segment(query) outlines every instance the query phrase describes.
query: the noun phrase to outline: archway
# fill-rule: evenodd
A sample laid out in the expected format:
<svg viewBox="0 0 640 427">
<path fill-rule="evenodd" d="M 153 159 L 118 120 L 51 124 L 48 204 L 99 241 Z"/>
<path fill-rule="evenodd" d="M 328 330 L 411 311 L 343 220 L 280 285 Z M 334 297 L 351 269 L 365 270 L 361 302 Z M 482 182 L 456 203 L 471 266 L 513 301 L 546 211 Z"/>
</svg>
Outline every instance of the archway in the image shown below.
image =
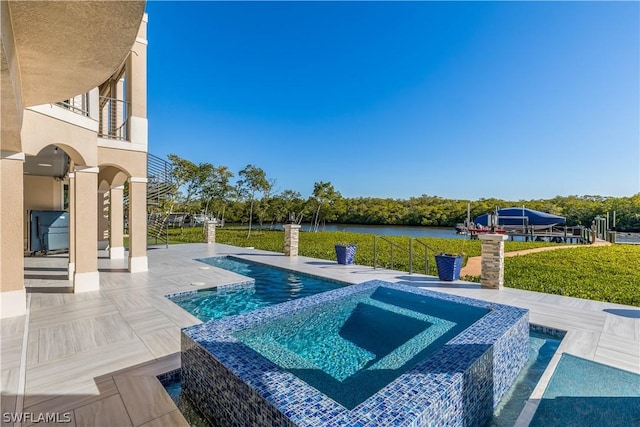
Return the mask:
<svg viewBox="0 0 640 427">
<path fill-rule="evenodd" d="M 24 270 L 25 288 L 27 292 L 73 292 L 72 274 L 69 270 L 70 231 L 72 227 L 69 211 L 69 172 L 73 169 L 74 159 L 82 164 L 85 160 L 74 150 L 67 146 L 55 144 L 51 144 L 40 148 L 34 155 L 26 154 L 23 169 L 23 227 L 25 259 Z"/>
</svg>

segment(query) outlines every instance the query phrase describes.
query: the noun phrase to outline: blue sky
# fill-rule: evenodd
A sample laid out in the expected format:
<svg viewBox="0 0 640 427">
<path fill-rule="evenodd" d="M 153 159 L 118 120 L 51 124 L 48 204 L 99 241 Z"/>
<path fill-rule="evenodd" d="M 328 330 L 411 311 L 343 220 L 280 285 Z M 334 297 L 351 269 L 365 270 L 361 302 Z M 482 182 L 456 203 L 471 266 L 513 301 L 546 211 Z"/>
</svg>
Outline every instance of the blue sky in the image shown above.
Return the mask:
<svg viewBox="0 0 640 427">
<path fill-rule="evenodd" d="M 149 152 L 161 156 L 172 153 L 190 160 L 227 166 L 236 173 L 250 162 L 264 170 L 280 190 L 293 189 L 308 197 L 315 181 L 329 181 L 346 197 L 360 196 L 406 198 L 423 194 L 470 200 L 492 197 L 514 200 L 573 195 L 627 196 L 640 192 L 640 3 L 528 2 L 406 2 L 298 2 L 149 2 L 148 90 Z"/>
</svg>

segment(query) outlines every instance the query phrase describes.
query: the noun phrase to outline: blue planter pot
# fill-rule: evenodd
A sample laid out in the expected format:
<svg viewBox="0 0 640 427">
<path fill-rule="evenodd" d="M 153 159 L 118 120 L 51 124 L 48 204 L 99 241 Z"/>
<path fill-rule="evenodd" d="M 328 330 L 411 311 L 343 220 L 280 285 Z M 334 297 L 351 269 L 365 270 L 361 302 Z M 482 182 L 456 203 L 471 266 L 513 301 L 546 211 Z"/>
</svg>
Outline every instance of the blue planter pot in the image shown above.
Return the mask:
<svg viewBox="0 0 640 427">
<path fill-rule="evenodd" d="M 439 280 L 448 281 L 454 281 L 459 279 L 461 270 L 463 257 L 461 256 L 443 254 L 434 255 L 435 257 L 438 273 Z"/>
<path fill-rule="evenodd" d="M 353 264 L 355 256 L 356 250 L 356 245 L 335 245 L 335 250 L 338 264 L 345 264 L 343 265 Z"/>
</svg>

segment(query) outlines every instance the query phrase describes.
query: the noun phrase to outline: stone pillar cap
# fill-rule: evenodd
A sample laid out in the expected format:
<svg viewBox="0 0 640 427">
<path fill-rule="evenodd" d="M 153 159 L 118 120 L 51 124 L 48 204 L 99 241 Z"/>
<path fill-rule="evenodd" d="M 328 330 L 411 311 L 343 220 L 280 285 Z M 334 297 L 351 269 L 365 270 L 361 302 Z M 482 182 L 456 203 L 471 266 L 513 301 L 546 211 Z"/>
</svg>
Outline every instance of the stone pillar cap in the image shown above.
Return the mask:
<svg viewBox="0 0 640 427">
<path fill-rule="evenodd" d="M 494 241 L 505 241 L 508 239 L 508 235 L 504 234 L 492 233 L 485 233 L 479 235 L 479 239 L 481 240 Z"/>
</svg>

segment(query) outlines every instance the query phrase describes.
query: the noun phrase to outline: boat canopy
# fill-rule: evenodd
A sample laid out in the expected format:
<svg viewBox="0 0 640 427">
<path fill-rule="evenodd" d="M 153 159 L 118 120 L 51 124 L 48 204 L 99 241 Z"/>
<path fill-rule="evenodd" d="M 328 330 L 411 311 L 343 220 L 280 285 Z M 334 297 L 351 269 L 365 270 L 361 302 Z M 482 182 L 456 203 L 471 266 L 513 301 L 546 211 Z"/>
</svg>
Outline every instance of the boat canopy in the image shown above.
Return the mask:
<svg viewBox="0 0 640 427">
<path fill-rule="evenodd" d="M 521 226 L 525 225 L 534 226 L 551 226 L 565 223 L 566 219 L 567 218 L 551 214 L 522 207 L 511 207 L 497 210 L 499 226 Z M 489 214 L 485 214 L 479 216 L 474 219 L 474 223 L 486 226 L 488 225 L 489 218 Z"/>
</svg>

